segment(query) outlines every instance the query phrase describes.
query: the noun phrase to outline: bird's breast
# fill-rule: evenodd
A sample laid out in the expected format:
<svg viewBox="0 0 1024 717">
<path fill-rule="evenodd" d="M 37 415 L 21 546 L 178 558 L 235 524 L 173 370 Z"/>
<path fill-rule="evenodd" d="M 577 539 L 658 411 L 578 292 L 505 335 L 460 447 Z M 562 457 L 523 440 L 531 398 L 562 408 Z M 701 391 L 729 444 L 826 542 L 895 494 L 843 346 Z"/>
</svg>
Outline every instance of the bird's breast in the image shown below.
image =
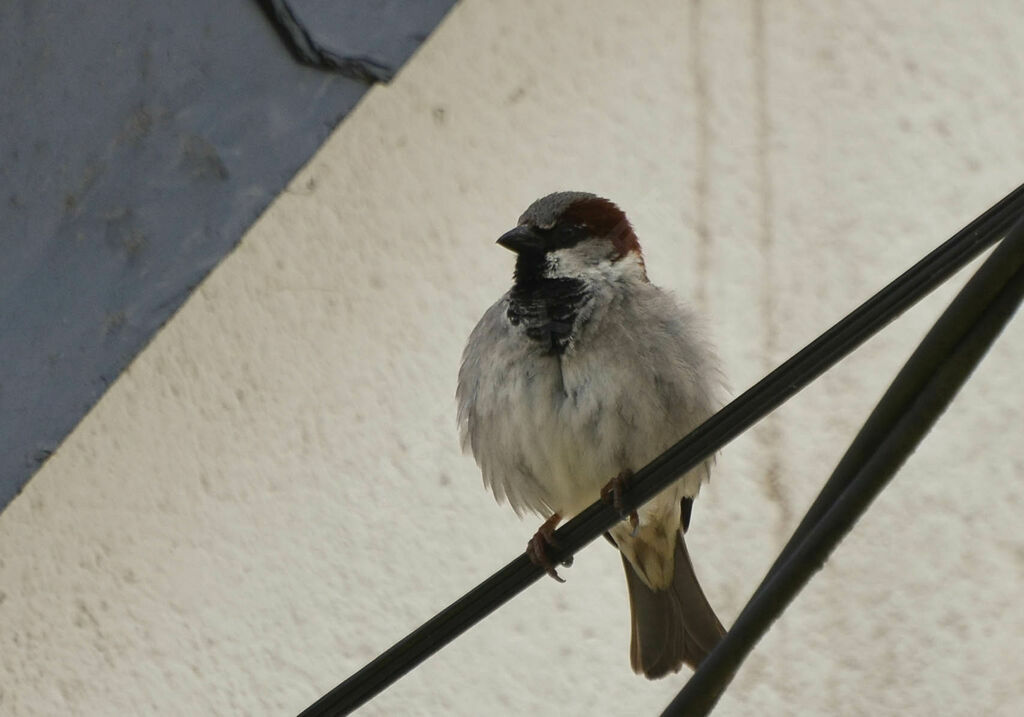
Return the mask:
<svg viewBox="0 0 1024 717">
<path fill-rule="evenodd" d="M 523 456 L 522 466 L 543 493 L 545 503 L 564 515 L 572 515 L 593 502 L 604 484 L 624 468 L 631 468 L 636 430 L 636 402 L 628 394 L 629 386 L 615 370 L 601 364 L 587 344 L 577 345 L 570 350 L 551 353 L 539 344 L 504 377 L 505 388 L 512 393 L 511 410 L 500 419 L 504 423 L 503 440 L 506 445 L 517 446 L 516 453 Z"/>
</svg>

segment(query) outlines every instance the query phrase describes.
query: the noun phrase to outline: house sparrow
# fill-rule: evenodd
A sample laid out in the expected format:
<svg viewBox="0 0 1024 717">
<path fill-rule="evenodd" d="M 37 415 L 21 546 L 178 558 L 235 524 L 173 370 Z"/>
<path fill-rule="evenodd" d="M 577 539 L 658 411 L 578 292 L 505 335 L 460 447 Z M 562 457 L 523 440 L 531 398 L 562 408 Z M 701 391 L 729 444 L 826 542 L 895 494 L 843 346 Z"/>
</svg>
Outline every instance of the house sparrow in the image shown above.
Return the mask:
<svg viewBox="0 0 1024 717">
<path fill-rule="evenodd" d="M 720 405 L 721 382 L 715 358 L 690 313 L 679 306 L 671 295 L 649 283 L 638 239 L 623 212 L 609 200 L 584 192 L 557 192 L 532 203 L 515 226 L 497 242 L 517 255 L 512 288 L 487 310 L 469 337 L 459 374 L 457 391 L 458 419 L 463 449 L 473 452 L 485 482 L 500 503 L 507 500 L 518 515 L 529 509 L 547 519 L 527 546 L 531 559 L 558 579 L 549 554 L 556 526 L 603 496 L 616 504 L 629 477 L 713 414 Z M 653 679 L 700 663 L 726 632 L 699 587 L 683 538 L 694 497 L 709 474 L 709 462 L 692 470 L 605 535 L 622 552 L 632 613 L 630 658 L 633 669 Z"/>
</svg>

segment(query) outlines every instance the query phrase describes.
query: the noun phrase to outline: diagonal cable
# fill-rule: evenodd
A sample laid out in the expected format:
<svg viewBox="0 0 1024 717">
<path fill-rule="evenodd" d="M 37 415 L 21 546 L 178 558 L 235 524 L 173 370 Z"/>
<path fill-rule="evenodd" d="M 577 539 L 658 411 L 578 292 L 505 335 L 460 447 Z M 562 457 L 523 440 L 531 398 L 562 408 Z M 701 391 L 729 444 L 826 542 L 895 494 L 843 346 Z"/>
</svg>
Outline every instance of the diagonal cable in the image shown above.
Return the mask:
<svg viewBox="0 0 1024 717">
<path fill-rule="evenodd" d="M 1024 298 L 1024 216 L 946 309 L 904 366 L 862 428 L 785 549 L 729 631 L 662 714 L 666 717 L 681 715 L 698 717 L 711 711 L 750 651 L 826 560 L 942 414 Z"/>
<path fill-rule="evenodd" d="M 704 460 L 816 378 L 998 240 L 1016 218 L 1024 214 L 1024 188 L 1023 184 L 819 337 L 637 473 L 622 496 L 625 510 L 640 506 L 680 476 Z M 522 554 L 301 712 L 301 717 L 348 714 L 545 574 Z M 621 520 L 617 512 L 599 500 L 555 533 L 561 549 L 552 556 L 557 560 L 566 559 Z"/>
</svg>

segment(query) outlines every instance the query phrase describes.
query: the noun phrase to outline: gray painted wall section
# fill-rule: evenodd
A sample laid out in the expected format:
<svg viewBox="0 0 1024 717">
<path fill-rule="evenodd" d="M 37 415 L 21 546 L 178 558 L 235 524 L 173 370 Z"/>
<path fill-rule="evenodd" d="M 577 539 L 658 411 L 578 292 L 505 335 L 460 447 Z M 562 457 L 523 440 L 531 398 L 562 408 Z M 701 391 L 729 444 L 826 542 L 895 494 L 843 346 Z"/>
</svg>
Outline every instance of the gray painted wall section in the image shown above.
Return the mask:
<svg viewBox="0 0 1024 717">
<path fill-rule="evenodd" d="M 0 4 L 0 304 L 0 505 L 2 509 L 189 293 L 237 242 L 241 235 L 366 91 L 367 84 L 299 64 L 291 57 L 257 3 L 250 0 L 188 0 L 171 5 L 97 0 L 90 3 L 21 1 Z M 335 2 L 309 0 L 291 5 L 312 36 L 338 54 L 363 56 L 396 71 L 447 11 L 453 1 Z"/>
</svg>

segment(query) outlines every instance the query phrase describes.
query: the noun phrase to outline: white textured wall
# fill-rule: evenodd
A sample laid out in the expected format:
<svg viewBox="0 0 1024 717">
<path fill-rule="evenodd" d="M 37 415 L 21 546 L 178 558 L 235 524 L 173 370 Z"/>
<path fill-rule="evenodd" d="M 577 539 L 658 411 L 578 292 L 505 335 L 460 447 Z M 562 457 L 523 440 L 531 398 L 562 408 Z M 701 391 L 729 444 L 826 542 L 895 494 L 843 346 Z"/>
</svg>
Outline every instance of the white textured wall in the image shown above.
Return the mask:
<svg viewBox="0 0 1024 717">
<path fill-rule="evenodd" d="M 558 188 L 588 189 L 611 197 L 627 210 L 646 249 L 651 279 L 692 299 L 709 318 L 737 394 L 1024 179 L 1024 17 L 1018 2 L 662 2 L 465 0 L 390 86 L 375 89 L 0 517 L 0 714 L 293 714 L 518 553 L 537 525 L 493 504 L 471 459 L 458 455 L 452 394 L 462 344 L 476 318 L 509 282 L 512 257 L 492 244 L 532 198 Z M 1018 606 L 1024 583 L 1023 389 L 1024 319 L 1018 318 L 904 471 L 750 658 L 717 714 L 900 715 L 1024 713 L 1024 614 Z M 626 597 L 619 559 L 600 541 L 579 555 L 565 586 L 544 580 L 366 706 L 365 714 L 658 714 L 687 674 L 650 684 L 629 672 Z M 953 293 L 952 286 L 925 302 L 723 453 L 714 479 L 696 506 L 690 549 L 713 604 L 731 622 L 890 378 Z"/>
</svg>

